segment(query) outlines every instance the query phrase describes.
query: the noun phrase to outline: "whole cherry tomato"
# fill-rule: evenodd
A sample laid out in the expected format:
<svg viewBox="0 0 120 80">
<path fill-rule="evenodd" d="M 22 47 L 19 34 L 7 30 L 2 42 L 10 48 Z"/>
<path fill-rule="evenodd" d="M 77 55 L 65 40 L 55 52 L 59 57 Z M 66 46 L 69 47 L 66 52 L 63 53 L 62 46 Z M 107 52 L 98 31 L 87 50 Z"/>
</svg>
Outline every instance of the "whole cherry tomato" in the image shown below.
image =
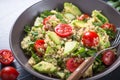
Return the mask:
<svg viewBox="0 0 120 80">
<path fill-rule="evenodd" d="M 8 65 L 12 63 L 14 59 L 14 57 L 11 51 L 6 49 L 2 49 L 4 50 L 0 50 L 0 62 L 5 65 Z"/>
<path fill-rule="evenodd" d="M 7 66 L 8 67 L 4 67 L 0 72 L 0 76 L 2 80 L 16 80 L 16 78 L 17 78 L 19 74 L 17 70 L 13 67 Z"/>
<path fill-rule="evenodd" d="M 76 19 L 81 20 L 86 20 L 90 18 L 90 16 L 86 14 L 82 14 L 81 16 Z"/>
<path fill-rule="evenodd" d="M 40 49 L 45 50 L 44 44 L 45 44 L 44 40 L 36 40 L 36 42 L 34 44 L 35 49 L 37 52 L 38 56 L 42 56 L 43 51 L 40 51 Z"/>
<path fill-rule="evenodd" d="M 66 63 L 66 67 L 70 72 L 74 72 L 76 69 L 84 60 L 83 58 L 78 59 L 74 58 L 69 58 L 71 59 L 68 59 Z"/>
<path fill-rule="evenodd" d="M 109 50 L 105 51 L 102 55 L 102 61 L 105 65 L 109 66 L 109 65 L 113 64 L 113 63 L 115 60 L 115 54 L 112 50 Z"/>
<path fill-rule="evenodd" d="M 89 32 L 85 32 L 82 37 L 82 42 L 84 46 L 89 47 L 94 47 L 98 45 L 99 41 L 99 37 L 97 33 L 93 31 L 87 31 Z"/>
<path fill-rule="evenodd" d="M 55 28 L 55 30 L 56 34 L 60 36 L 61 37 L 67 37 L 71 35 L 72 33 L 72 27 L 70 25 L 66 24 L 58 24 Z"/>
</svg>

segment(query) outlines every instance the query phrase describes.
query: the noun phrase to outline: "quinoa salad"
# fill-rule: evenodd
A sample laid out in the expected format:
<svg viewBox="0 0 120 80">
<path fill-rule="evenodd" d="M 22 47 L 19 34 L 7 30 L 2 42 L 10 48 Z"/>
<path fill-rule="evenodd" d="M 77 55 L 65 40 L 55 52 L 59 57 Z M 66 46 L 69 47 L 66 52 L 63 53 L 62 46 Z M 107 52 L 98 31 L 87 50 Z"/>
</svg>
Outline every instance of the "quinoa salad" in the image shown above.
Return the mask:
<svg viewBox="0 0 120 80">
<path fill-rule="evenodd" d="M 51 77 L 56 77 L 65 80 L 68 78 L 71 73 L 75 71 L 75 70 L 83 61 L 91 56 L 93 56 L 99 51 L 106 48 L 110 47 L 111 43 L 109 41 L 114 40 L 116 32 L 116 28 L 114 24 L 110 23 L 108 19 L 102 12 L 102 9 L 101 11 L 97 10 L 93 10 L 90 14 L 84 13 L 75 5 L 71 3 L 65 2 L 63 5 L 63 10 L 59 12 L 59 9 L 50 10 L 46 10 L 42 12 L 39 16 L 37 16 L 34 22 L 34 25 L 31 26 L 27 25 L 25 26 L 24 30 L 26 34 L 22 41 L 21 42 L 21 47 L 26 55 L 30 57 L 29 58 L 28 62 L 31 66 L 33 69 L 42 74 L 46 74 Z M 105 70 L 108 67 L 115 61 L 116 55 L 115 56 L 116 51 L 114 50 L 108 50 L 98 56 L 94 62 L 87 70 L 83 75 L 82 78 L 90 77 Z"/>
</svg>

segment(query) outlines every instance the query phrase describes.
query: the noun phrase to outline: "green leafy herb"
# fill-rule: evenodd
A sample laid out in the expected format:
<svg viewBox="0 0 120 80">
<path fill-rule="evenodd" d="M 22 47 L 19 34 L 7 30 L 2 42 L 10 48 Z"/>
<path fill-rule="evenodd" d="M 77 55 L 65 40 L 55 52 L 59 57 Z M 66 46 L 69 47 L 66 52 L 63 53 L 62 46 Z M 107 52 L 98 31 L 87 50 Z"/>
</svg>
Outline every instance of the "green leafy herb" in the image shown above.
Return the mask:
<svg viewBox="0 0 120 80">
<path fill-rule="evenodd" d="M 58 20 L 59 18 L 62 23 L 66 23 L 66 22 L 63 17 L 62 14 L 58 13 L 57 12 L 56 17 L 58 18 Z"/>
<path fill-rule="evenodd" d="M 30 33 L 34 36 L 38 36 L 38 32 L 32 32 Z"/>
<path fill-rule="evenodd" d="M 32 51 L 31 50 L 32 56 L 34 59 L 36 63 L 40 62 L 40 57 L 37 56 L 36 53 L 35 53 Z"/>
<path fill-rule="evenodd" d="M 80 47 L 74 54 L 74 56 L 79 56 L 80 55 L 82 57 L 88 57 L 88 54 L 87 56 L 86 51 L 84 47 Z"/>
<path fill-rule="evenodd" d="M 115 34 L 116 36 L 115 32 L 111 31 L 113 30 L 108 29 L 104 30 L 106 31 L 107 35 L 111 36 L 109 37 L 113 39 L 114 37 L 115 39 Z"/>
<path fill-rule="evenodd" d="M 52 13 L 48 10 L 45 11 L 40 14 L 40 17 L 45 18 L 51 15 L 53 15 L 53 13 Z"/>
<path fill-rule="evenodd" d="M 93 22 L 93 25 L 98 26 L 100 26 L 103 25 L 99 22 Z"/>
<path fill-rule="evenodd" d="M 34 51 L 34 42 L 30 41 L 29 40 L 27 44 L 30 46 L 25 50 L 25 54 L 29 56 L 33 55 L 32 54 L 31 51 Z"/>
<path fill-rule="evenodd" d="M 28 34 L 30 32 L 31 28 L 31 27 L 27 25 L 24 27 L 24 31 Z"/>
<path fill-rule="evenodd" d="M 33 47 L 34 46 L 34 42 L 30 41 L 27 43 L 31 46 L 29 47 Z"/>
<path fill-rule="evenodd" d="M 69 77 L 71 73 L 69 72 L 65 72 L 65 79 L 67 79 Z"/>
<path fill-rule="evenodd" d="M 90 57 L 91 56 L 95 55 L 97 51 L 94 49 L 88 49 L 87 53 Z"/>
<path fill-rule="evenodd" d="M 72 40 L 77 40 L 77 36 L 75 35 L 73 35 L 72 38 Z"/>
<path fill-rule="evenodd" d="M 104 19 L 103 16 L 99 15 L 95 16 L 101 21 L 103 22 L 101 23 L 105 23 L 106 21 L 105 17 Z"/>
<path fill-rule="evenodd" d="M 57 65 L 64 69 L 65 67 L 65 65 L 63 64 L 65 64 L 62 58 L 58 58 L 57 61 Z"/>
<path fill-rule="evenodd" d="M 101 59 L 102 55 L 99 55 L 96 59 L 93 65 L 93 72 L 96 73 L 103 71 L 105 69 L 105 65 L 102 63 Z"/>
</svg>

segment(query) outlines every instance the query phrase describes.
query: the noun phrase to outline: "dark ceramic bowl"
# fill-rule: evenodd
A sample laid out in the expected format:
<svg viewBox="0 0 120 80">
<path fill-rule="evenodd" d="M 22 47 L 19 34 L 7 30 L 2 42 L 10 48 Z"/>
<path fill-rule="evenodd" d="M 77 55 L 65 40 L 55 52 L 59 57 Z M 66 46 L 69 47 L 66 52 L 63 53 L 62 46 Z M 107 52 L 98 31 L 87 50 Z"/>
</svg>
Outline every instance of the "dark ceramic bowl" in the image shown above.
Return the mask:
<svg viewBox="0 0 120 80">
<path fill-rule="evenodd" d="M 27 62 L 28 60 L 20 46 L 20 43 L 23 38 L 25 35 L 24 31 L 22 30 L 24 30 L 24 26 L 27 25 L 33 25 L 33 23 L 35 19 L 35 17 L 45 10 L 51 10 L 56 8 L 61 9 L 63 8 L 63 3 L 66 2 L 70 2 L 74 4 L 80 8 L 82 12 L 86 13 L 91 14 L 92 11 L 96 9 L 97 10 L 102 10 L 103 14 L 106 16 L 107 16 L 111 23 L 115 24 L 118 28 L 120 25 L 120 14 L 114 9 L 108 5 L 104 2 L 100 0 L 43 0 L 35 4 L 23 12 L 19 17 L 15 23 L 11 31 L 10 38 L 10 45 L 16 59 L 23 67 L 26 70 L 30 73 L 37 77 L 47 80 L 54 80 L 57 78 L 52 78 L 48 76 L 41 74 L 37 72 L 30 67 Z M 119 66 L 120 62 L 120 57 L 118 56 L 117 60 L 108 68 L 103 72 L 95 75 L 89 78 L 84 79 L 86 80 L 94 80 L 104 76 L 105 75 L 109 73 Z"/>
</svg>

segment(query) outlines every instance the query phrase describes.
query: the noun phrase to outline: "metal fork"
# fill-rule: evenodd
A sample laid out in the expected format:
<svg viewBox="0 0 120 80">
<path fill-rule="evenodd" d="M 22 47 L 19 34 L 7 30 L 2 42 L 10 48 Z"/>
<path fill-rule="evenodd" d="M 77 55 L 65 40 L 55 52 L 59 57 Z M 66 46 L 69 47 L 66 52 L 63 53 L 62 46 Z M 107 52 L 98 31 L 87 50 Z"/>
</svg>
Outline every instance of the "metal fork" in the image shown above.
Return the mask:
<svg viewBox="0 0 120 80">
<path fill-rule="evenodd" d="M 104 49 L 96 53 L 95 55 L 88 58 L 73 72 L 68 78 L 67 80 L 79 80 L 80 78 L 84 73 L 92 64 L 95 60 L 96 57 L 103 52 L 107 50 L 109 50 L 117 47 L 120 43 L 120 28 L 118 28 L 117 31 L 117 33 L 116 37 L 114 41 L 111 45 L 111 47 Z"/>
</svg>

